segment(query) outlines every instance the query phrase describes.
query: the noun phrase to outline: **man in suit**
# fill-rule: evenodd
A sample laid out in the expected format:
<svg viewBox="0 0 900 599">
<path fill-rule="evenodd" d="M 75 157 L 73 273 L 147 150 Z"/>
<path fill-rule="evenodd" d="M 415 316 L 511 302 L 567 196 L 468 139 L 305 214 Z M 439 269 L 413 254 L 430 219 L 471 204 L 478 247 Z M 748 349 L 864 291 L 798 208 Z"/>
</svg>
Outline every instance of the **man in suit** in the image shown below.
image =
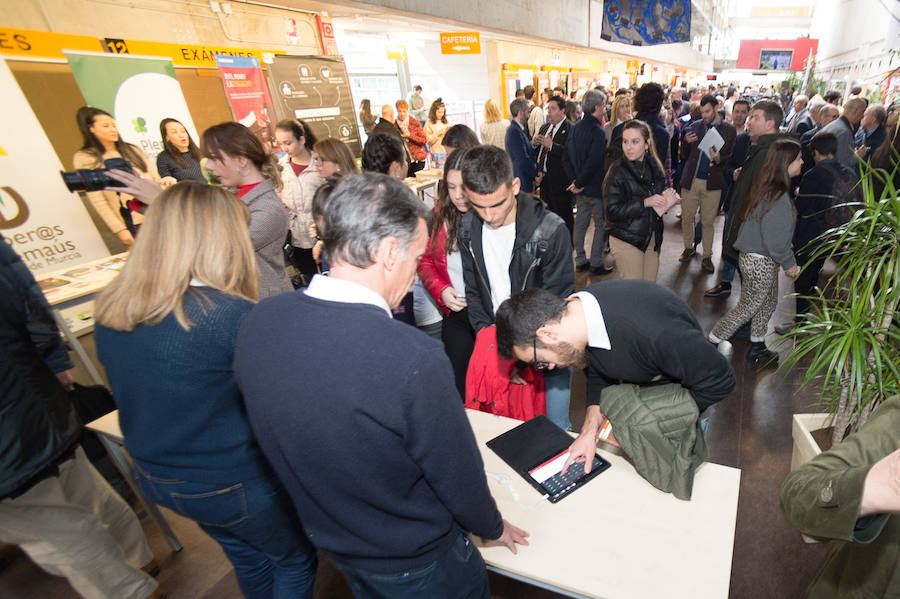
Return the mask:
<svg viewBox="0 0 900 599">
<path fill-rule="evenodd" d="M 884 106 L 880 104 L 873 104 L 866 109 L 862 118 L 859 130 L 855 137 L 855 146 L 857 150 L 857 154 L 863 159 L 867 159 L 886 139 L 887 133 L 884 125 L 887 119 L 887 112 Z"/>
<path fill-rule="evenodd" d="M 808 97 L 804 95 L 798 95 L 793 102 L 793 113 L 785 126 L 785 130 L 796 135 L 801 135 L 813 127 L 814 125 L 808 106 Z"/>
<path fill-rule="evenodd" d="M 576 268 L 581 271 L 590 269 L 592 274 L 601 275 L 609 274 L 613 270 L 603 265 L 603 250 L 608 236 L 604 228 L 604 211 L 602 199 L 602 186 L 605 174 L 606 139 L 600 120 L 605 110 L 606 96 L 598 90 L 589 90 L 582 98 L 584 117 L 571 128 L 571 132 L 567 139 L 563 161 L 566 172 L 571 182 L 567 189 L 576 196 L 577 214 L 575 223 L 574 242 L 576 254 Z M 594 220 L 595 231 L 589 257 L 585 251 L 585 238 L 592 216 Z"/>
<path fill-rule="evenodd" d="M 548 114 L 549 122 L 542 126 L 532 140 L 532 144 L 536 149 L 538 166 L 543 175 L 540 186 L 541 198 L 547 204 L 551 211 L 563 219 L 571 235 L 573 231 L 572 195 L 568 188 L 570 181 L 563 167 L 563 160 L 568 132 L 572 125 L 565 117 L 565 99 L 561 96 L 553 96 L 548 102 Z"/>
<path fill-rule="evenodd" d="M 826 132 L 835 134 L 838 140 L 838 145 L 836 158 L 842 165 L 855 171 L 858 167 L 858 158 L 855 152 L 855 132 L 859 125 L 866 108 L 866 100 L 859 98 L 854 98 L 846 102 L 843 107 L 843 114 L 837 119 L 822 127 L 819 134 Z"/>
<path fill-rule="evenodd" d="M 535 183 L 539 184 L 542 176 L 539 172 L 531 143 L 527 131 L 527 123 L 529 115 L 528 108 L 528 101 L 517 97 L 510 105 L 511 123 L 507 130 L 505 140 L 505 148 L 513 164 L 514 176 L 519 179 L 521 190 L 526 193 L 533 193 Z"/>
<path fill-rule="evenodd" d="M 809 147 L 810 140 L 826 125 L 839 117 L 839 110 L 837 106 L 825 102 L 813 104 L 810 108 L 810 115 L 814 122 L 814 126 L 800 136 L 801 152 L 803 159 L 803 166 L 802 173 L 805 173 L 815 165 L 814 159 Z"/>
</svg>

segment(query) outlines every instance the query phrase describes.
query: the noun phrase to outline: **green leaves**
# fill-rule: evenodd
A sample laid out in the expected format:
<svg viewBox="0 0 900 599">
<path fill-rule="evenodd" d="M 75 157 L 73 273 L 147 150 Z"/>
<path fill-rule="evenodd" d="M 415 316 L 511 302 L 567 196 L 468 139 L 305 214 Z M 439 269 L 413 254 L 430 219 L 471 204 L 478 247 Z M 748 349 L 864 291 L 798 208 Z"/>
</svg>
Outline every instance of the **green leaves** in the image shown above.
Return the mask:
<svg viewBox="0 0 900 599">
<path fill-rule="evenodd" d="M 806 322 L 787 335 L 795 344 L 793 351 L 781 365 L 782 370 L 805 367 L 802 385 L 821 384 L 820 400 L 834 413 L 838 421 L 848 417 L 854 430 L 863 424 L 859 417 L 864 407 L 900 393 L 900 327 L 897 310 L 900 299 L 900 200 L 895 182 L 898 178 L 899 164 L 890 172 L 861 163 L 860 183 L 862 200 L 849 222 L 826 232 L 810 244 L 816 257 L 824 256 L 835 260 L 839 266 L 825 289 L 810 299 L 813 309 Z M 847 413 L 839 414 L 843 390 L 848 391 Z"/>
</svg>

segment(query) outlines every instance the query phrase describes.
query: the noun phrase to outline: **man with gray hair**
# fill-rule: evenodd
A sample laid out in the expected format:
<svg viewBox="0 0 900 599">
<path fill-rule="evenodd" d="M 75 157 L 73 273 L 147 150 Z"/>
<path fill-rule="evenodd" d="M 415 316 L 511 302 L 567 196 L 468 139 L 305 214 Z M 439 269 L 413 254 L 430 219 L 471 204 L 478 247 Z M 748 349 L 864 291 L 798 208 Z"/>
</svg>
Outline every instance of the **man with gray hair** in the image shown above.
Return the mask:
<svg viewBox="0 0 900 599">
<path fill-rule="evenodd" d="M 510 103 L 511 122 L 506 132 L 505 141 L 505 148 L 513 164 L 514 176 L 519 179 L 521 191 L 528 193 L 532 193 L 536 184 L 539 185 L 542 176 L 536 160 L 527 126 L 529 115 L 527 99 L 517 98 Z"/>
<path fill-rule="evenodd" d="M 863 159 L 867 159 L 884 141 L 887 137 L 887 133 L 884 125 L 887 119 L 887 112 L 884 106 L 880 104 L 873 104 L 866 109 L 861 120 L 859 130 L 856 135 L 855 140 L 856 153 Z"/>
<path fill-rule="evenodd" d="M 807 96 L 802 94 L 795 97 L 793 101 L 793 110 L 784 129 L 789 132 L 797 135 L 801 135 L 813 127 L 814 124 L 808 106 L 809 100 Z"/>
<path fill-rule="evenodd" d="M 820 132 L 829 132 L 835 134 L 838 139 L 837 160 L 843 165 L 855 171 L 858 169 L 858 158 L 855 152 L 854 134 L 859 125 L 865 111 L 867 103 L 863 98 L 855 98 L 847 101 L 843 107 L 843 115 L 821 128 Z"/>
<path fill-rule="evenodd" d="M 499 540 L 516 553 L 515 543 L 527 544 L 526 533 L 503 520 L 487 486 L 479 450 L 455 386 L 452 369 L 441 343 L 391 318 L 391 312 L 411 286 L 428 240 L 427 219 L 430 212 L 403 183 L 383 175 L 345 175 L 331 194 L 322 229 L 324 248 L 331 265 L 329 277 L 315 275 L 307 289 L 276 296 L 257 305 L 247 317 L 236 342 L 235 374 L 244 396 L 251 426 L 266 457 L 285 486 L 311 540 L 342 571 L 355 596 L 379 597 L 489 597 L 485 564 L 466 533 Z"/>
<path fill-rule="evenodd" d="M 584 116 L 570 131 L 566 144 L 566 151 L 564 155 L 564 168 L 571 181 L 567 190 L 575 195 L 577 211 L 574 226 L 574 243 L 576 255 L 576 268 L 581 271 L 590 269 L 592 274 L 601 275 L 611 273 L 612 269 L 603 265 L 603 250 L 608 237 L 604 227 L 604 212 L 602 200 L 602 186 L 605 174 L 605 157 L 607 141 L 601 122 L 607 99 L 604 93 L 597 90 L 587 91 L 582 99 Z M 584 239 L 592 216 L 595 227 L 590 256 L 586 256 Z"/>
</svg>

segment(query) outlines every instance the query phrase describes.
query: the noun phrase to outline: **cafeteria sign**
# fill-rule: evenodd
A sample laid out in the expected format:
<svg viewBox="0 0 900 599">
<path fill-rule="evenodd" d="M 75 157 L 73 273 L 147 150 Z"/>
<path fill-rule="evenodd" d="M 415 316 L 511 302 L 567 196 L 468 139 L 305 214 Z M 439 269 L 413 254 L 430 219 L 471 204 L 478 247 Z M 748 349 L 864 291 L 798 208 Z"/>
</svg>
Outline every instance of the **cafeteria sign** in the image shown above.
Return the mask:
<svg viewBox="0 0 900 599">
<path fill-rule="evenodd" d="M 441 49 L 442 54 L 480 54 L 481 52 L 479 32 L 450 32 L 448 33 L 440 33 Z"/>
</svg>

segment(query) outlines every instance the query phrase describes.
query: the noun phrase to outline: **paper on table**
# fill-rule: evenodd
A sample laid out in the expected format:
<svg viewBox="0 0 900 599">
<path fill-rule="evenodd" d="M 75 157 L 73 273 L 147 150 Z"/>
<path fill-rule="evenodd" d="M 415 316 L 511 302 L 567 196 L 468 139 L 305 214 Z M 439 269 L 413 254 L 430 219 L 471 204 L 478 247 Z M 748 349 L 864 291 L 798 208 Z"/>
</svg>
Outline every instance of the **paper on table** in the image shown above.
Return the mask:
<svg viewBox="0 0 900 599">
<path fill-rule="evenodd" d="M 712 148 L 716 151 L 720 151 L 724 145 L 724 140 L 718 132 L 715 127 L 711 127 L 701 141 L 698 148 L 710 158 L 709 149 Z"/>
</svg>

